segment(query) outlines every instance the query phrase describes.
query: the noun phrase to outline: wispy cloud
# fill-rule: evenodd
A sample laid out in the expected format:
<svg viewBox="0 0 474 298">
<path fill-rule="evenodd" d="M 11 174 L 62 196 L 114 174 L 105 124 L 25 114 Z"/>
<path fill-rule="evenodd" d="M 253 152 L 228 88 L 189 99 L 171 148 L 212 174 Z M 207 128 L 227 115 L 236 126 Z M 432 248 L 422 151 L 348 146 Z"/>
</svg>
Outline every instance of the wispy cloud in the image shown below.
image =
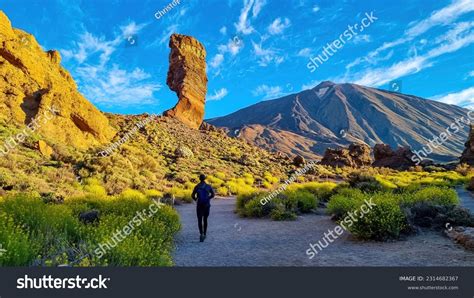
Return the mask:
<svg viewBox="0 0 474 298">
<path fill-rule="evenodd" d="M 454 93 L 436 96 L 433 99 L 444 103 L 457 105 L 460 106 L 468 108 L 474 108 L 474 87 L 470 87 L 470 88 Z"/>
<path fill-rule="evenodd" d="M 280 86 L 269 86 L 264 84 L 259 86 L 254 90 L 253 89 L 252 94 L 255 96 L 262 96 L 262 99 L 271 99 L 279 97 L 283 95 L 283 88 Z"/>
<path fill-rule="evenodd" d="M 220 66 L 224 60 L 224 55 L 219 53 L 214 56 L 209 63 L 209 66 L 212 68 L 216 68 Z"/>
<path fill-rule="evenodd" d="M 274 63 L 278 65 L 284 61 L 284 57 L 279 55 L 276 50 L 267 48 L 268 49 L 264 49 L 261 44 L 258 44 L 252 41 L 252 43 L 254 51 L 255 56 L 258 58 L 258 62 L 260 66 L 266 66 L 270 64 L 270 63 Z"/>
<path fill-rule="evenodd" d="M 353 41 L 355 44 L 366 43 L 373 41 L 372 40 L 371 36 L 366 34 L 362 34 L 364 35 L 356 35 L 353 40 Z"/>
<path fill-rule="evenodd" d="M 268 32 L 272 35 L 277 35 L 283 33 L 283 31 L 291 25 L 291 23 L 289 19 L 288 18 L 284 18 L 283 21 L 281 18 L 277 18 L 270 24 L 268 28 Z"/>
<path fill-rule="evenodd" d="M 72 72 L 73 76 L 78 82 L 79 89 L 87 98 L 95 103 L 99 103 L 109 105 L 126 106 L 154 102 L 153 93 L 161 89 L 161 84 L 154 81 L 151 75 L 147 73 L 141 68 L 136 68 L 128 70 L 121 67 L 117 64 L 110 63 L 114 54 L 118 49 L 119 46 L 124 44 L 127 36 L 138 34 L 147 25 L 143 24 L 137 25 L 134 21 L 119 27 L 119 33 L 117 32 L 113 39 L 109 40 L 103 37 L 98 37 L 89 32 L 81 34 L 78 41 L 72 43 L 71 48 L 60 50 L 65 60 L 73 64 Z"/>
<path fill-rule="evenodd" d="M 136 68 L 130 71 L 125 70 L 114 64 L 110 67 L 106 66 L 86 66 L 78 68 L 76 74 L 81 86 L 80 91 L 84 93 L 86 97 L 96 103 L 111 104 L 122 106 L 130 106 L 140 104 L 148 104 L 154 102 L 153 93 L 157 91 L 162 87 L 160 83 L 156 83 L 151 79 L 151 75 L 139 68 Z"/>
<path fill-rule="evenodd" d="M 407 58 L 388 67 L 383 67 L 367 70 L 345 78 L 350 81 L 354 81 L 358 84 L 372 86 L 379 86 L 397 78 L 407 75 L 419 72 L 423 69 L 430 67 L 435 63 L 434 58 L 438 57 L 445 54 L 457 51 L 474 43 L 474 33 L 472 29 L 474 25 L 474 22 L 470 22 L 468 27 L 464 23 L 458 24 L 455 29 L 451 30 L 438 38 L 439 44 L 423 55 Z M 462 30 L 457 30 L 456 28 L 464 28 Z M 454 31 L 457 35 L 452 35 Z"/>
<path fill-rule="evenodd" d="M 211 95 L 207 97 L 207 101 L 216 101 L 220 100 L 225 97 L 228 93 L 228 90 L 226 88 L 222 88 L 214 92 L 213 95 Z"/>
<path fill-rule="evenodd" d="M 467 13 L 474 11 L 474 1 L 470 0 L 453 0 L 449 5 L 439 10 L 432 13 L 428 18 L 411 23 L 403 36 L 395 40 L 389 42 L 385 42 L 384 44 L 373 51 L 369 52 L 365 57 L 358 58 L 354 61 L 348 64 L 346 68 L 349 69 L 363 62 L 378 60 L 378 56 L 385 51 L 406 43 L 414 39 L 432 28 L 437 26 L 450 24 L 458 18 Z"/>
<path fill-rule="evenodd" d="M 297 56 L 301 57 L 308 58 L 312 56 L 312 50 L 309 48 L 304 48 L 300 50 L 297 54 Z"/>
</svg>

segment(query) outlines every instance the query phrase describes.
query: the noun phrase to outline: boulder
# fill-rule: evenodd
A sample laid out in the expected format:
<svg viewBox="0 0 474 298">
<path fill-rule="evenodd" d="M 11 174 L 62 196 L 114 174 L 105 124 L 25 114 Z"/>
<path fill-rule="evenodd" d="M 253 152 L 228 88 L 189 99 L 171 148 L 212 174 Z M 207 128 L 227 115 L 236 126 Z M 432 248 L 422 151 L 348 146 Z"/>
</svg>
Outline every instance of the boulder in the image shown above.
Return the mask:
<svg viewBox="0 0 474 298">
<path fill-rule="evenodd" d="M 411 160 L 414 154 L 408 147 L 399 147 L 395 152 L 388 144 L 376 144 L 374 147 L 374 157 L 375 161 L 373 162 L 372 166 L 377 167 L 383 167 L 395 169 L 400 170 L 406 170 L 417 164 Z"/>
<path fill-rule="evenodd" d="M 339 148 L 335 149 L 329 148 L 326 150 L 321 162 L 322 165 L 327 165 L 335 167 L 358 167 L 370 165 L 372 161 L 370 154 L 370 147 L 364 144 L 352 144 L 347 148 Z"/>
<path fill-rule="evenodd" d="M 79 215 L 79 219 L 82 223 L 87 224 L 98 223 L 100 219 L 98 210 L 91 210 L 89 211 L 81 212 Z"/>
<path fill-rule="evenodd" d="M 0 119 L 8 121 L 12 120 L 48 137 L 56 142 L 74 146 L 80 149 L 85 149 L 110 142 L 116 131 L 110 126 L 107 117 L 85 98 L 81 94 L 78 90 L 75 82 L 71 76 L 61 65 L 61 57 L 59 52 L 53 50 L 45 52 L 33 36 L 21 30 L 12 28 L 10 21 L 4 13 L 0 10 L 0 95 Z"/>
<path fill-rule="evenodd" d="M 298 155 L 293 158 L 293 162 L 292 162 L 294 166 L 299 167 L 303 166 L 306 162 L 304 157 L 299 155 Z"/>
<path fill-rule="evenodd" d="M 207 92 L 206 53 L 204 46 L 198 41 L 192 37 L 178 34 L 173 34 L 170 38 L 169 47 L 172 49 L 169 57 L 169 68 L 167 78 L 167 84 L 171 90 L 176 92 L 178 96 L 178 103 L 171 109 L 164 112 L 164 116 L 173 117 L 192 128 L 198 129 L 202 124 L 204 115 L 205 97 Z"/>
<path fill-rule="evenodd" d="M 186 159 L 194 157 L 194 154 L 190 148 L 186 146 L 182 145 L 177 148 L 176 148 L 174 153 L 176 158 L 186 158 Z"/>
</svg>

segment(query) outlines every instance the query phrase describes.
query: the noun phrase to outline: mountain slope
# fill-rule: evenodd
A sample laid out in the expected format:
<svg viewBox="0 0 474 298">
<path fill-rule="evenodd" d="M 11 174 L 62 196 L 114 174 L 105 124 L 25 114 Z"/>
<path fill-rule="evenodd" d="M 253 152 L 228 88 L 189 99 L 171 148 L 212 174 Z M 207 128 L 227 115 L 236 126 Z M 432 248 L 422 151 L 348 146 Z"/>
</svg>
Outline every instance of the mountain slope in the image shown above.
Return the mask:
<svg viewBox="0 0 474 298">
<path fill-rule="evenodd" d="M 415 150 L 421 150 L 433 137 L 438 136 L 460 117 L 467 119 L 467 109 L 417 97 L 351 84 L 335 84 L 331 82 L 323 82 L 315 88 L 281 98 L 258 103 L 226 116 L 207 120 L 211 124 L 229 129 L 231 135 L 238 136 L 265 148 L 290 154 L 301 154 L 310 158 L 316 158 L 324 153 L 326 147 L 345 146 L 353 142 L 363 142 L 371 146 L 377 143 L 386 143 L 393 147 L 402 146 L 409 146 Z M 461 154 L 467 134 L 467 124 L 462 129 L 437 148 L 429 157 L 441 161 L 453 160 Z"/>
</svg>

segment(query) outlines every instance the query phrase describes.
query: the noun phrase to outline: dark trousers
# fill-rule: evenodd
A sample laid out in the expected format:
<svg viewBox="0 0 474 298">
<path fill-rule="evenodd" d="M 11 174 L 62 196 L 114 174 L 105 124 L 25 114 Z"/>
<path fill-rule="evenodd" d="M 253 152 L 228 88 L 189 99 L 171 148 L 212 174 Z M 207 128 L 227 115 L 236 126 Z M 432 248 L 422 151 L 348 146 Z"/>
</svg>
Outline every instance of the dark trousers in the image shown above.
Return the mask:
<svg viewBox="0 0 474 298">
<path fill-rule="evenodd" d="M 197 209 L 196 207 L 198 221 L 198 225 L 200 234 L 202 234 L 206 235 L 208 222 L 207 221 L 210 211 L 210 205 L 205 205 L 197 204 Z"/>
</svg>

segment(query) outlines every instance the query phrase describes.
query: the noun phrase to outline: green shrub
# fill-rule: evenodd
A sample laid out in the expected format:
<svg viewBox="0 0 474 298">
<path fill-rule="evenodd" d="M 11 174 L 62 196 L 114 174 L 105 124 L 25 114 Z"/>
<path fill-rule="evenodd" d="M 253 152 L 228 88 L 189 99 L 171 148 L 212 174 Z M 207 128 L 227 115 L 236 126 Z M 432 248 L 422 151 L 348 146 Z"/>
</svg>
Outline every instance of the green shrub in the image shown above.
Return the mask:
<svg viewBox="0 0 474 298">
<path fill-rule="evenodd" d="M 283 200 L 287 199 L 292 203 L 291 206 L 295 206 L 298 211 L 303 213 L 307 213 L 314 209 L 316 209 L 318 204 L 318 200 L 314 194 L 305 189 L 299 189 L 295 190 L 288 190 L 282 193 L 282 198 Z"/>
<path fill-rule="evenodd" d="M 277 221 L 292 220 L 296 219 L 297 215 L 293 212 L 288 210 L 281 204 L 280 203 L 277 207 L 272 210 L 270 216 L 273 220 Z"/>
<path fill-rule="evenodd" d="M 150 201 L 142 193 L 131 190 L 127 190 L 117 197 L 100 197 L 89 195 L 84 197 L 66 198 L 63 204 L 46 204 L 37 196 L 24 194 L 12 195 L 5 198 L 0 198 L 0 226 L 0 242 L 8 252 L 0 259 L 0 266 L 29 266 L 33 265 L 48 266 L 56 266 L 60 264 L 69 264 L 75 266 L 172 266 L 171 252 L 173 248 L 173 236 L 180 229 L 178 213 L 169 206 L 162 206 L 153 215 L 150 211 L 140 225 L 135 225 L 131 234 L 106 252 L 102 258 L 98 258 L 94 252 L 100 244 L 112 241 L 112 237 L 117 230 L 121 230 L 127 225 L 131 223 L 138 211 L 150 210 Z M 98 210 L 100 215 L 100 221 L 95 225 L 81 223 L 78 219 L 78 213 L 92 209 Z"/>
<path fill-rule="evenodd" d="M 343 188 L 338 190 L 336 194 L 331 197 L 327 206 L 327 213 L 334 216 L 336 220 L 344 217 L 348 212 L 357 208 L 363 201 L 365 197 L 363 193 L 359 189 Z"/>
<path fill-rule="evenodd" d="M 411 196 L 406 196 L 404 201 L 409 205 L 412 205 L 418 202 L 427 202 L 436 205 L 455 205 L 459 204 L 459 199 L 455 190 L 451 189 L 435 187 L 427 187 L 417 191 Z"/>
<path fill-rule="evenodd" d="M 377 194 L 372 201 L 376 204 L 368 213 L 361 216 L 352 224 L 354 225 L 348 227 L 349 231 L 355 236 L 360 239 L 369 240 L 377 240 L 381 241 L 393 238 L 395 239 L 399 237 L 401 233 L 407 226 L 405 214 L 400 207 L 396 198 L 386 194 Z"/>
</svg>

